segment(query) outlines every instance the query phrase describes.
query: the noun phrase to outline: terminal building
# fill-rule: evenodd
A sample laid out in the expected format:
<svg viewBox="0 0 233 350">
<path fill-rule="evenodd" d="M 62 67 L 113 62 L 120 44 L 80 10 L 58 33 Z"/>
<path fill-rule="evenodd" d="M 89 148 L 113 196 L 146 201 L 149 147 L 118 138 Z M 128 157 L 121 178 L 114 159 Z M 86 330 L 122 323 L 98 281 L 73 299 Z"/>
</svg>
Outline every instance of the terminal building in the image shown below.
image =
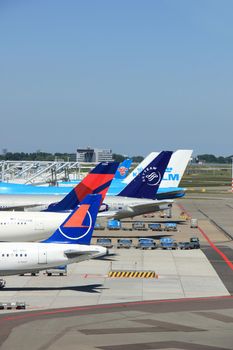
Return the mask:
<svg viewBox="0 0 233 350">
<path fill-rule="evenodd" d="M 77 151 L 76 161 L 79 162 L 85 162 L 96 163 L 106 161 L 111 161 L 113 160 L 112 155 L 112 150 L 108 149 L 101 149 L 86 147 L 88 148 L 78 148 Z"/>
</svg>

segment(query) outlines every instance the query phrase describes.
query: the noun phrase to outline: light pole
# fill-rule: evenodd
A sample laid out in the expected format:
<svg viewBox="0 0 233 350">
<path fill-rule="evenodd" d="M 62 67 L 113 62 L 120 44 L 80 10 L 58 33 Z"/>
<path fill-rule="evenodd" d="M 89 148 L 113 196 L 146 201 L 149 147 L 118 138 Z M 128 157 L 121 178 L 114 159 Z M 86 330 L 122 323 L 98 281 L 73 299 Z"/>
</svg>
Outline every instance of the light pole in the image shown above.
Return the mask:
<svg viewBox="0 0 233 350">
<path fill-rule="evenodd" d="M 232 176 L 231 189 L 232 194 L 233 192 L 233 156 L 232 158 Z"/>
</svg>

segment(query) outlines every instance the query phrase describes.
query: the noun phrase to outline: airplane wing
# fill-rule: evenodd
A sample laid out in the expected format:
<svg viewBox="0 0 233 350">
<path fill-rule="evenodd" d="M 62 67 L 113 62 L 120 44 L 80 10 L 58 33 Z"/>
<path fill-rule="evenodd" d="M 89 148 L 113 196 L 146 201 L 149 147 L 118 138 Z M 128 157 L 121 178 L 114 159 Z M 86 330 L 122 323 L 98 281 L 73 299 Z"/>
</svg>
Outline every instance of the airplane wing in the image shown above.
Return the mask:
<svg viewBox="0 0 233 350">
<path fill-rule="evenodd" d="M 184 188 L 176 188 L 169 191 L 164 190 L 164 191 L 159 192 L 158 191 L 156 196 L 158 200 L 172 199 L 177 198 L 183 197 L 185 195 L 186 189 Z"/>
<path fill-rule="evenodd" d="M 148 203 L 139 203 L 132 205 L 128 206 L 131 211 L 118 211 L 114 217 L 115 219 L 119 219 L 136 216 L 139 215 L 147 214 L 153 212 L 163 210 L 165 210 L 171 207 L 173 202 L 172 200 L 165 200 L 161 201 L 157 200 L 155 200 Z"/>
<path fill-rule="evenodd" d="M 156 211 L 170 208 L 172 205 L 173 201 L 171 200 L 156 200 L 158 201 L 154 201 L 154 203 L 145 203 L 132 205 L 131 208 L 135 211 L 143 211 L 141 212 L 148 210 L 152 210 Z"/>
<path fill-rule="evenodd" d="M 4 207 L 0 207 L 0 211 L 13 211 L 11 210 L 20 211 L 24 211 L 24 209 L 33 208 L 43 206 L 39 204 L 29 204 L 27 205 L 23 204 L 21 205 L 11 205 Z"/>
<path fill-rule="evenodd" d="M 64 254 L 68 257 L 66 258 L 75 258 L 83 256 L 93 256 L 91 255 L 96 254 L 96 251 L 79 251 L 70 249 L 65 251 L 64 250 Z"/>
<path fill-rule="evenodd" d="M 98 213 L 98 218 L 100 217 L 104 217 L 111 218 L 115 217 L 115 215 L 119 212 L 117 211 L 113 211 L 111 210 L 109 211 Z"/>
</svg>

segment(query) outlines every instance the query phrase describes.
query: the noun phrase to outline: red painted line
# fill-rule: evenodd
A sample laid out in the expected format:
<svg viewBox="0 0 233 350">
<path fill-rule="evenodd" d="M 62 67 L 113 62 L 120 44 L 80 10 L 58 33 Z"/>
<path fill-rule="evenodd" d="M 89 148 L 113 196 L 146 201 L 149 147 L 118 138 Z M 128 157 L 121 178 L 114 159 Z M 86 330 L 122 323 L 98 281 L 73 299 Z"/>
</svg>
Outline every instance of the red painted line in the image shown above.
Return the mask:
<svg viewBox="0 0 233 350">
<path fill-rule="evenodd" d="M 189 213 L 191 212 L 189 212 L 185 209 L 183 205 L 179 204 L 178 203 L 178 207 L 181 207 L 179 208 L 189 216 L 191 217 L 193 216 Z"/>
<path fill-rule="evenodd" d="M 113 304 L 94 305 L 90 306 L 83 306 L 66 309 L 58 309 L 50 311 L 45 311 L 23 314 L 13 316 L 9 316 L 3 317 L 0 321 L 12 321 L 20 319 L 25 319 L 42 316 L 68 313 L 72 313 L 78 311 L 95 310 L 102 309 L 121 308 L 125 308 L 133 306 L 153 304 L 170 303 L 183 303 L 189 301 L 205 301 L 227 299 L 233 299 L 233 296 L 214 296 L 210 297 L 187 298 L 176 299 L 153 300 L 133 302 Z"/>
<path fill-rule="evenodd" d="M 220 249 L 215 246 L 215 245 L 209 238 L 202 229 L 198 226 L 198 230 L 200 231 L 203 236 L 214 250 L 219 254 L 229 267 L 232 271 L 233 269 L 233 265 L 232 263 L 227 257 Z"/>
<path fill-rule="evenodd" d="M 210 239 L 204 231 L 199 225 L 198 228 L 198 229 L 202 235 L 214 250 L 219 254 L 229 267 L 232 271 L 233 269 L 233 265 L 232 263 L 222 251 L 218 248 L 215 245 Z M 191 216 L 189 212 L 180 204 L 178 204 L 179 208 L 188 214 L 190 216 Z"/>
</svg>

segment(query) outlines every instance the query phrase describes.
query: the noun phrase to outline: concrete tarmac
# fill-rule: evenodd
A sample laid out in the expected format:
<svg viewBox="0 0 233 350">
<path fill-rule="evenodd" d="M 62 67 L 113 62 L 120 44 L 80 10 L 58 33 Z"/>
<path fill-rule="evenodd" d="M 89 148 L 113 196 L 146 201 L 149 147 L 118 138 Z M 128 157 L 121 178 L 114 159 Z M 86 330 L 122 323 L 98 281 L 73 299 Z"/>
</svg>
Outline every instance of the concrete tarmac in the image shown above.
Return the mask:
<svg viewBox="0 0 233 350">
<path fill-rule="evenodd" d="M 170 235 L 178 241 L 186 241 L 194 235 L 200 238 L 202 250 L 180 251 L 142 251 L 132 248 L 128 250 L 117 250 L 114 246 L 113 255 L 103 260 L 85 262 L 71 266 L 67 277 L 54 276 L 48 277 L 41 273 L 39 277 L 23 276 L 15 276 L 7 277 L 7 288 L 0 292 L 1 301 L 26 301 L 29 312 L 1 311 L 0 322 L 0 336 L 1 349 L 77 349 L 127 349 L 131 350 L 146 349 L 199 349 L 210 350 L 233 349 L 233 300 L 231 296 L 233 289 L 233 271 L 219 253 L 211 247 L 199 229 L 190 229 L 189 221 L 179 223 L 177 232 L 119 232 L 119 237 L 132 236 L 135 244 L 139 236 L 152 236 L 158 243 L 161 235 Z M 231 196 L 217 198 L 203 194 L 202 198 L 189 198 L 178 201 L 194 218 L 198 218 L 201 229 L 231 263 L 233 259 L 233 245 L 230 236 L 233 232 L 232 217 L 232 200 Z M 158 275 L 158 279 L 112 279 L 107 277 L 110 269 L 135 269 L 141 270 L 146 269 L 155 271 Z M 172 220 L 178 220 L 182 208 L 176 204 L 173 210 L 174 216 Z M 150 221 L 167 221 L 157 216 Z M 107 235 L 107 231 L 96 235 Z M 113 240 L 114 245 L 117 240 L 117 235 Z"/>
<path fill-rule="evenodd" d="M 1 336 L 0 341 L 1 350 L 10 350 L 15 349 L 26 350 L 30 349 L 39 350 L 74 350 L 78 349 L 91 350 L 97 349 L 110 350 L 176 349 L 197 350 L 218 350 L 233 349 L 233 297 L 228 297 L 187 300 L 154 301 L 129 303 L 84 307 L 78 308 L 49 310 L 41 312 L 33 312 L 9 315 L 0 317 Z"/>
<path fill-rule="evenodd" d="M 223 296 L 229 295 L 228 291 L 219 277 L 215 270 L 201 250 L 176 250 L 172 251 L 154 250 L 139 250 L 131 248 L 130 250 L 116 250 L 117 255 L 108 260 L 92 260 L 68 266 L 68 276 L 53 276 L 49 277 L 41 272 L 39 276 L 34 277 L 28 276 L 10 276 L 6 278 L 7 286 L 0 293 L 1 301 L 22 301 L 27 303 L 27 309 L 41 309 L 88 305 L 95 305 L 118 302 L 122 302 L 192 297 Z M 120 270 L 155 271 L 159 278 L 150 278 L 146 279 L 134 278 L 109 278 L 107 273 L 111 270 Z"/>
</svg>

